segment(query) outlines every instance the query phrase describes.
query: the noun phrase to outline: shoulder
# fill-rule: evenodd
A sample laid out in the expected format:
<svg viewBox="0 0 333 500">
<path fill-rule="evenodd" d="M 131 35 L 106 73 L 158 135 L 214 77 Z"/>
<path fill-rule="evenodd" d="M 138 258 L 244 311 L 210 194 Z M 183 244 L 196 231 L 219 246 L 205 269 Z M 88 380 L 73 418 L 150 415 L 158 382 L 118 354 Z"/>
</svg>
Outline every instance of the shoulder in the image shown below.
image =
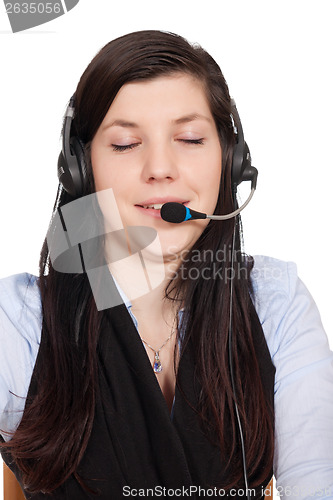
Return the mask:
<svg viewBox="0 0 333 500">
<path fill-rule="evenodd" d="M 328 346 L 327 337 L 323 329 L 319 312 L 313 298 L 304 284 L 298 276 L 296 263 L 286 262 L 269 257 L 261 256 L 254 256 L 254 268 L 251 273 L 251 281 L 253 289 L 253 301 L 262 326 L 273 361 L 275 357 L 281 356 L 284 349 L 288 348 L 288 353 L 298 348 L 321 346 L 327 350 Z"/>
<path fill-rule="evenodd" d="M 259 255 L 253 257 L 254 261 L 254 265 L 251 274 L 251 279 L 254 292 L 256 297 L 262 299 L 268 293 L 274 293 L 281 294 L 287 298 L 293 295 L 298 277 L 297 272 L 297 267 L 295 263 L 283 261 L 278 259 L 266 256 Z M 265 292 L 264 296 L 261 295 L 264 290 Z"/>
<path fill-rule="evenodd" d="M 251 281 L 253 293 L 252 298 L 260 320 L 264 324 L 267 320 L 280 322 L 281 315 L 285 309 L 295 296 L 298 283 L 297 267 L 295 263 L 282 261 L 271 257 L 263 256 L 254 256 L 254 265 L 251 274 Z"/>
<path fill-rule="evenodd" d="M 27 273 L 23 273 L 0 279 L 0 335 L 6 335 L 4 328 L 10 326 L 18 332 L 21 338 L 31 343 L 39 344 L 40 340 L 41 318 L 41 303 L 37 277 Z"/>
<path fill-rule="evenodd" d="M 37 277 L 24 273 L 0 279 L 0 411 L 0 429 L 7 430 L 14 430 L 19 422 L 21 412 L 23 409 L 38 351 L 40 342 L 42 320 L 40 296 Z"/>
</svg>

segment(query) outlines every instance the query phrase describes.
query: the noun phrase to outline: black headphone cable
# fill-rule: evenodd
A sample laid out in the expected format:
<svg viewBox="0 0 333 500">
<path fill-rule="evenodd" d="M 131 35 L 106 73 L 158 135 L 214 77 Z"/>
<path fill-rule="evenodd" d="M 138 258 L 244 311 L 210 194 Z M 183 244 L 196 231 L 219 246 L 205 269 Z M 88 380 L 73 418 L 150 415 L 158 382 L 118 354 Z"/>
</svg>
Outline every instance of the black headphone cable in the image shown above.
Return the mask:
<svg viewBox="0 0 333 500">
<path fill-rule="evenodd" d="M 229 353 L 229 364 L 231 380 L 234 398 L 234 404 L 237 420 L 241 445 L 242 455 L 242 461 L 244 480 L 246 495 L 247 500 L 250 500 L 250 493 L 248 485 L 247 471 L 245 449 L 244 443 L 243 432 L 238 408 L 237 401 L 236 390 L 235 386 L 233 365 L 232 344 L 232 320 L 233 298 L 233 283 L 234 279 L 235 247 L 236 229 L 238 224 L 238 220 L 239 216 L 236 216 L 234 223 L 233 237 L 232 244 L 231 267 L 232 277 L 230 285 L 229 319 L 228 345 Z"/>
</svg>

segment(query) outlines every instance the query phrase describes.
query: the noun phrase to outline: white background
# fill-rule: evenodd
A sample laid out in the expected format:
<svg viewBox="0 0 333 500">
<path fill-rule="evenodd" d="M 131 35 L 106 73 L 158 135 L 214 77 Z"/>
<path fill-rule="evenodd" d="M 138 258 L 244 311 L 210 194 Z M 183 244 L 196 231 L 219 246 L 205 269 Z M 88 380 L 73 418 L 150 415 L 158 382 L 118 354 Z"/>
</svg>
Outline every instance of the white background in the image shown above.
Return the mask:
<svg viewBox="0 0 333 500">
<path fill-rule="evenodd" d="M 67 14 L 45 25 L 12 35 L 2 2 L 0 6 L 0 41 L 1 75 L 0 83 L 1 171 L 0 215 L 1 219 L 0 277 L 25 271 L 37 274 L 39 253 L 47 228 L 57 188 L 56 164 L 60 148 L 60 132 L 67 101 L 74 91 L 79 77 L 95 53 L 109 40 L 128 32 L 144 29 L 160 29 L 181 34 L 192 42 L 199 42 L 220 64 L 238 108 L 254 163 L 259 171 L 258 187 L 254 198 L 243 214 L 245 249 L 249 254 L 264 254 L 297 263 L 300 276 L 309 288 L 317 303 L 332 347 L 333 343 L 332 295 L 331 286 L 333 275 L 330 252 L 332 248 L 332 136 L 333 86 L 332 53 L 333 41 L 332 18 L 332 1 L 280 0 L 207 1 L 169 0 L 162 3 L 155 0 L 81 0 L 77 6 Z M 248 194 L 242 191 L 242 200 Z"/>
</svg>

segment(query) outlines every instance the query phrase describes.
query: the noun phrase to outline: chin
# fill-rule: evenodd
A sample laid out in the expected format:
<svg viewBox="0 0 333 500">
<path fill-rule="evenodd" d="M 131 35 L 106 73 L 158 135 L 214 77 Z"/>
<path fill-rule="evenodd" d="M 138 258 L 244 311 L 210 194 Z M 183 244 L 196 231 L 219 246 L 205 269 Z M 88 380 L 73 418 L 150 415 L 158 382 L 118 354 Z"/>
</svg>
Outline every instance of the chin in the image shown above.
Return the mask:
<svg viewBox="0 0 333 500">
<path fill-rule="evenodd" d="M 203 228 L 202 230 L 190 235 L 186 234 L 183 235 L 179 233 L 171 235 L 172 234 L 165 235 L 159 234 L 162 250 L 164 261 L 177 262 L 181 258 L 185 259 L 187 255 L 190 250 L 202 233 Z"/>
</svg>

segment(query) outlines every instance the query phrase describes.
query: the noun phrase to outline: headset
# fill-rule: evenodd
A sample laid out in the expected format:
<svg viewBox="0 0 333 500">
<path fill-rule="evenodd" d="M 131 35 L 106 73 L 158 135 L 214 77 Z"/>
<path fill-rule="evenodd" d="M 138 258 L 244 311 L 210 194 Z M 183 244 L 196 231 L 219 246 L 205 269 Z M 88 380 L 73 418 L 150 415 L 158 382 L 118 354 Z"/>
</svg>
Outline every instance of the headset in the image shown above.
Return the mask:
<svg viewBox="0 0 333 500">
<path fill-rule="evenodd" d="M 85 149 L 84 144 L 79 137 L 71 136 L 71 127 L 75 110 L 74 106 L 75 100 L 75 94 L 70 100 L 64 118 L 62 134 L 62 150 L 59 155 L 58 162 L 58 179 L 65 191 L 75 198 L 83 196 L 87 182 L 87 165 L 85 157 Z M 256 168 L 252 166 L 252 161 L 248 145 L 245 141 L 241 121 L 236 106 L 235 102 L 232 98 L 231 103 L 232 112 L 231 117 L 233 124 L 235 139 L 232 162 L 231 175 L 232 190 L 236 209 L 236 200 L 237 186 L 244 181 L 251 181 L 251 194 L 246 202 L 238 209 L 228 216 L 234 216 L 235 220 L 232 247 L 232 256 L 231 267 L 234 268 L 236 226 L 238 222 L 237 217 L 239 213 L 248 203 L 252 197 L 256 186 L 258 172 Z M 241 445 L 244 482 L 246 490 L 246 498 L 250 500 L 250 495 L 248 485 L 246 461 L 242 427 L 237 404 L 234 377 L 232 349 L 232 334 L 233 280 L 232 278 L 230 285 L 229 324 L 229 336 L 228 340 L 229 348 L 229 367 L 234 397 L 234 405 L 239 431 Z"/>
</svg>

